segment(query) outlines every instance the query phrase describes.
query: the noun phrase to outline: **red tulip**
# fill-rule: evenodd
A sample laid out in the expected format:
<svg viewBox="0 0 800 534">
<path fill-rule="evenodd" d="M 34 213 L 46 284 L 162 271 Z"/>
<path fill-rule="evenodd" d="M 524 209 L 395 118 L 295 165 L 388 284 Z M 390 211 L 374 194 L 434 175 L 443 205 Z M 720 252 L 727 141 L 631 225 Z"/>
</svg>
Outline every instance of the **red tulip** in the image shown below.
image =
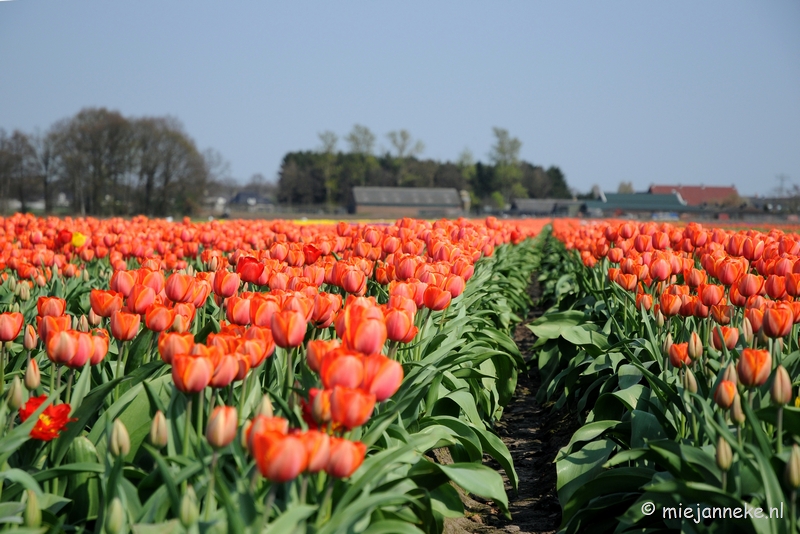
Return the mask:
<svg viewBox="0 0 800 534">
<path fill-rule="evenodd" d="M 250 283 L 257 284 L 265 268 L 265 264 L 253 257 L 249 256 L 243 256 L 239 258 L 236 267 L 236 271 L 240 276 L 242 281 Z"/>
<path fill-rule="evenodd" d="M 430 285 L 424 290 L 423 301 L 425 306 L 431 310 L 436 311 L 440 311 L 449 307 L 452 296 L 450 292 Z"/>
</svg>

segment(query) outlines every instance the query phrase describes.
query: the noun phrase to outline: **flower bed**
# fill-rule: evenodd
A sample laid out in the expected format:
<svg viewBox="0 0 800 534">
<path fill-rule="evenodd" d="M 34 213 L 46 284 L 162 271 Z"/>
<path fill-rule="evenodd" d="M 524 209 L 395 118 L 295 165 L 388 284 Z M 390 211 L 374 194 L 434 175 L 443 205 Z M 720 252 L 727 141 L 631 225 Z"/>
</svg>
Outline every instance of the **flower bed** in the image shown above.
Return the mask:
<svg viewBox="0 0 800 534">
<path fill-rule="evenodd" d="M 567 220 L 556 222 L 546 240 L 541 279 L 553 308 L 529 326 L 538 337 L 536 363 L 547 387 L 540 391 L 541 398 L 577 408 L 584 424 L 557 457 L 558 491 L 563 513 L 562 529 L 567 532 L 635 532 L 678 529 L 689 532 L 796 532 L 797 489 L 800 485 L 800 414 L 794 394 L 800 359 L 798 336 L 800 283 L 800 242 L 795 234 L 777 230 L 765 232 L 664 224 L 609 221 L 590 223 Z"/>
<path fill-rule="evenodd" d="M 2 486 L 0 522 L 36 530 L 175 532 L 184 530 L 247 532 L 441 532 L 445 518 L 464 514 L 455 486 L 508 507 L 500 474 L 482 465 L 483 455 L 493 456 L 516 486 L 512 457 L 490 428 L 512 395 L 522 361 L 508 332 L 529 304 L 524 290 L 539 253 L 532 240 L 542 224 L 402 220 L 393 225 L 347 224 L 302 226 L 280 221 L 180 222 L 149 220 L 43 219 L 19 215 L 1 221 L 2 266 L 0 339 L 3 343 L 0 454 Z M 439 466 L 427 453 L 448 446 L 455 463 Z"/>
</svg>

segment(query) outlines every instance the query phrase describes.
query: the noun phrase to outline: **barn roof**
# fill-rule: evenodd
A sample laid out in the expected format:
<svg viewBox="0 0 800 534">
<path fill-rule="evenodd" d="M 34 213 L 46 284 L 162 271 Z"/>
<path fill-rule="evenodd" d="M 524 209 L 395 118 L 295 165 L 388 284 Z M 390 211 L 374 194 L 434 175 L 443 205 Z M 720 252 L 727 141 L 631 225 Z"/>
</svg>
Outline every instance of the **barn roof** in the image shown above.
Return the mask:
<svg viewBox="0 0 800 534">
<path fill-rule="evenodd" d="M 355 204 L 362 206 L 410 206 L 433 207 L 461 207 L 461 198 L 456 188 L 423 188 L 401 187 L 373 187 L 357 186 L 352 188 Z"/>
<path fill-rule="evenodd" d="M 675 185 L 652 185 L 648 191 L 653 194 L 665 194 L 676 193 L 691 206 L 698 206 L 714 204 L 719 204 L 734 197 L 738 197 L 738 192 L 735 186 Z"/>
</svg>

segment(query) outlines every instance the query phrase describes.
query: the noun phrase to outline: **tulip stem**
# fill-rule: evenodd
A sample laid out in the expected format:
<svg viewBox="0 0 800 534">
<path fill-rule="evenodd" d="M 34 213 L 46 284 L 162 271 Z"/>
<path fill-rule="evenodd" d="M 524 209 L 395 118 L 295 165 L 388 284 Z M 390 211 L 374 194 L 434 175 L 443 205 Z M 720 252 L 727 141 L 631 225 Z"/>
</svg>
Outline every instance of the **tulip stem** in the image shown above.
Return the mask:
<svg viewBox="0 0 800 534">
<path fill-rule="evenodd" d="M 789 532 L 796 532 L 796 517 L 797 513 L 796 498 L 796 490 L 793 489 L 791 493 L 791 507 L 790 528 Z"/>
<path fill-rule="evenodd" d="M 783 405 L 779 405 L 777 412 L 777 454 L 781 454 L 783 447 L 782 439 L 783 429 Z"/>
<path fill-rule="evenodd" d="M 262 527 L 260 531 L 264 531 L 268 525 L 271 509 L 274 503 L 277 487 L 277 483 L 271 482 L 265 501 L 264 513 Z"/>
<path fill-rule="evenodd" d="M 60 391 L 62 377 L 63 367 L 59 367 L 56 380 L 56 389 Z M 57 398 L 54 400 L 54 404 L 59 403 L 57 402 L 61 399 Z"/>
<path fill-rule="evenodd" d="M 70 405 L 71 395 L 71 391 L 75 373 L 75 369 L 71 369 L 68 377 L 66 391 L 66 404 Z"/>
<path fill-rule="evenodd" d="M 197 393 L 198 397 L 199 408 L 197 414 L 196 424 L 196 428 L 198 443 L 202 442 L 203 428 L 203 416 L 205 397 L 204 390 Z"/>
<path fill-rule="evenodd" d="M 292 349 L 287 350 L 287 356 L 286 379 L 284 384 L 284 388 L 283 397 L 288 403 L 289 399 L 289 393 L 291 386 L 294 373 L 293 366 L 293 362 L 294 348 L 290 348 Z"/>
<path fill-rule="evenodd" d="M 2 343 L 2 349 L 0 349 L 0 395 L 4 394 L 5 386 L 5 376 L 6 358 L 6 354 L 5 343 Z"/>
<path fill-rule="evenodd" d="M 210 517 L 213 510 L 216 508 L 214 499 L 215 495 L 215 487 L 216 469 L 218 461 L 218 454 L 216 450 L 213 453 L 210 471 L 211 475 L 208 488 L 205 513 L 205 520 L 206 522 L 210 521 Z"/>
<path fill-rule="evenodd" d="M 300 496 L 300 500 L 301 504 L 305 504 L 307 495 L 308 482 L 309 474 L 305 474 L 302 479 L 301 483 Z"/>
<path fill-rule="evenodd" d="M 317 530 L 327 521 L 330 515 L 331 499 L 334 487 L 334 481 L 333 477 L 330 477 L 327 482 L 327 486 L 325 494 L 318 509 L 316 523 Z"/>
<path fill-rule="evenodd" d="M 188 400 L 185 413 L 183 450 L 182 451 L 184 455 L 188 454 L 189 450 L 189 446 L 191 426 L 192 404 L 192 397 L 188 395 Z"/>
<path fill-rule="evenodd" d="M 721 488 L 724 493 L 726 491 L 727 481 L 727 471 L 722 471 L 721 480 Z"/>
<path fill-rule="evenodd" d="M 129 344 L 121 341 L 121 346 L 122 352 L 119 356 L 117 361 L 116 370 L 114 378 L 119 378 L 125 370 L 128 354 Z M 119 382 L 115 387 L 115 392 L 114 397 L 115 401 L 119 399 Z"/>
<path fill-rule="evenodd" d="M 246 402 L 247 388 L 248 383 L 251 379 L 250 375 L 254 374 L 252 372 L 243 378 L 242 383 L 242 393 L 238 403 L 238 420 L 240 424 L 243 420 L 243 410 L 245 402 Z"/>
</svg>

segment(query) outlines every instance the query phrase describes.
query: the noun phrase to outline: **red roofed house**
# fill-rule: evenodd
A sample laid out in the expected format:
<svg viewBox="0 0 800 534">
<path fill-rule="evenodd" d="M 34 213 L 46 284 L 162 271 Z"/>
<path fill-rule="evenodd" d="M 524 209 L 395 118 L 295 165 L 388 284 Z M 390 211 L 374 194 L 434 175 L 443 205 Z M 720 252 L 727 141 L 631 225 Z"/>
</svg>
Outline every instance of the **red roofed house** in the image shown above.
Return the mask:
<svg viewBox="0 0 800 534">
<path fill-rule="evenodd" d="M 649 193 L 654 194 L 666 194 L 677 193 L 690 206 L 718 206 L 738 200 L 739 198 L 738 192 L 735 186 L 709 186 L 699 185 L 695 186 L 669 185 L 651 185 L 649 189 Z"/>
</svg>

